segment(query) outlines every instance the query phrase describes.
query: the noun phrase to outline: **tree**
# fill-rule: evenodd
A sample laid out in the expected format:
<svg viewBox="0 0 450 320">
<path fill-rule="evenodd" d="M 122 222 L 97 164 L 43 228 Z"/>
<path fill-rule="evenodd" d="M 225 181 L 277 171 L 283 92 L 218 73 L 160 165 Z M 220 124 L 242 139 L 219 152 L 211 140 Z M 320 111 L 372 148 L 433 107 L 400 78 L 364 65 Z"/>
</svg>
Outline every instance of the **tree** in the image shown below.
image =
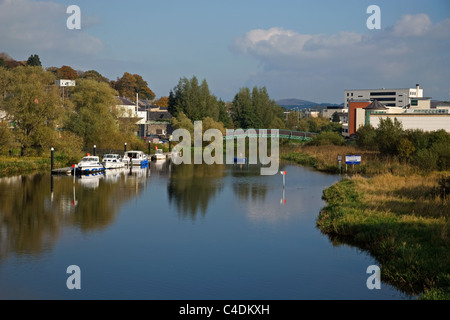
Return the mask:
<svg viewBox="0 0 450 320">
<path fill-rule="evenodd" d="M 340 118 L 339 114 L 336 112 L 335 112 L 332 117 L 332 122 L 337 123 L 339 123 L 341 121 Z"/>
<path fill-rule="evenodd" d="M 32 55 L 28 58 L 27 63 L 28 66 L 37 66 L 42 67 L 42 65 L 39 56 L 37 54 L 33 54 L 35 55 Z"/>
<path fill-rule="evenodd" d="M 118 94 L 106 83 L 88 79 L 79 80 L 71 95 L 70 99 L 75 109 L 66 120 L 65 126 L 65 130 L 72 132 L 84 140 L 84 147 L 91 147 L 95 144 L 100 148 L 114 148 L 122 144 L 121 140 L 128 133 L 119 131 L 118 120 L 112 111 L 114 106 L 118 104 L 115 97 Z"/>
<path fill-rule="evenodd" d="M 403 136 L 403 130 L 402 125 L 396 117 L 393 122 L 390 117 L 385 119 L 380 119 L 380 123 L 378 128 L 376 130 L 376 139 L 379 151 L 385 155 L 398 155 L 398 147 L 401 140 Z"/>
<path fill-rule="evenodd" d="M 250 88 L 241 88 L 239 92 L 235 95 L 231 109 L 232 117 L 235 127 L 246 129 L 249 128 L 276 129 L 284 126 L 284 121 L 282 120 L 284 117 L 283 109 L 277 105 L 275 101 L 271 99 L 265 87 L 259 88 L 255 86 L 250 93 Z"/>
<path fill-rule="evenodd" d="M 79 79 L 78 78 L 78 72 L 69 66 L 65 66 L 65 65 L 60 68 L 57 71 L 56 75 L 58 79 L 73 80 Z"/>
<path fill-rule="evenodd" d="M 357 130 L 356 135 L 356 145 L 361 148 L 368 150 L 375 150 L 377 149 L 376 130 L 369 124 L 367 125 L 362 126 Z"/>
<path fill-rule="evenodd" d="M 1 140 L 0 147 L 0 155 L 6 155 L 13 147 L 14 143 L 14 139 L 12 131 L 8 126 L 7 122 L 0 122 L 0 142 Z"/>
<path fill-rule="evenodd" d="M 60 101 L 59 90 L 54 84 L 55 79 L 53 74 L 45 71 L 40 67 L 18 67 L 10 71 L 9 75 L 10 79 L 6 87 L 6 92 L 5 99 L 1 100 L 0 108 L 6 111 L 15 123 L 13 133 L 22 151 L 22 156 L 33 150 L 39 154 L 45 149 L 49 149 L 57 138 L 57 131 L 55 130 L 60 123 L 64 111 Z"/>
<path fill-rule="evenodd" d="M 169 105 L 169 97 L 167 96 L 163 96 L 165 97 L 162 97 L 154 102 L 154 106 L 155 105 L 159 107 L 168 107 Z"/>
<path fill-rule="evenodd" d="M 155 95 L 152 90 L 148 87 L 148 83 L 139 75 L 135 74 L 134 75 L 127 72 L 125 72 L 122 77 L 117 79 L 117 80 L 113 85 L 118 92 L 121 97 L 125 97 L 133 101 L 137 100 L 136 99 L 136 94 L 139 94 L 139 98 L 150 99 L 150 100 L 154 99 Z"/>
<path fill-rule="evenodd" d="M 139 74 L 134 74 L 133 77 L 135 78 L 136 82 L 136 86 L 135 90 L 139 95 L 140 99 L 141 98 L 152 100 L 156 97 L 153 91 L 148 87 L 148 83 L 144 80 L 143 80 L 142 76 L 138 75 Z"/>
<path fill-rule="evenodd" d="M 218 105 L 219 109 L 219 113 L 218 120 L 220 123 L 221 121 L 224 126 L 224 127 L 229 129 L 233 128 L 233 124 L 230 116 L 227 110 L 227 108 L 226 103 L 221 100 L 219 100 L 219 104 Z"/>
<path fill-rule="evenodd" d="M 168 108 L 170 113 L 176 118 L 180 112 L 184 113 L 187 117 L 193 121 L 201 120 L 209 116 L 218 122 L 220 112 L 219 107 L 219 103 L 217 99 L 210 91 L 205 78 L 200 85 L 197 78 L 194 75 L 190 80 L 185 77 L 180 79 L 176 87 L 172 89 L 169 95 Z"/>
<path fill-rule="evenodd" d="M 85 72 L 80 73 L 82 74 L 78 76 L 83 79 L 89 79 L 94 80 L 100 82 L 104 82 L 109 84 L 110 80 L 105 77 L 98 72 L 98 71 L 93 70 L 89 70 Z"/>
<path fill-rule="evenodd" d="M 398 154 L 400 158 L 401 159 L 407 161 L 409 160 L 412 155 L 416 150 L 413 143 L 408 139 L 406 138 L 401 138 L 401 139 L 398 146 Z"/>
</svg>

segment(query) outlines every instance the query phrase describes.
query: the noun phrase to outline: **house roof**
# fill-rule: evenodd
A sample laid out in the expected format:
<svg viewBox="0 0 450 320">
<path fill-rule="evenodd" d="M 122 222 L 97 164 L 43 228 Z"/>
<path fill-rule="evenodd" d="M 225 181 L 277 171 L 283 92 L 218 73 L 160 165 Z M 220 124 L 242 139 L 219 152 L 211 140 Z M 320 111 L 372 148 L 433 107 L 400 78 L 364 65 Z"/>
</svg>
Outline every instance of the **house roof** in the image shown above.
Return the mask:
<svg viewBox="0 0 450 320">
<path fill-rule="evenodd" d="M 363 109 L 368 110 L 387 110 L 389 109 L 375 99 L 372 103 L 365 108 Z"/>
<path fill-rule="evenodd" d="M 161 120 L 168 120 L 172 119 L 172 115 L 168 112 L 149 112 L 148 115 L 148 120 L 154 121 Z"/>
<path fill-rule="evenodd" d="M 135 106 L 136 104 L 132 102 L 132 101 L 127 98 L 123 97 L 117 97 L 119 100 L 122 106 L 123 105 L 130 105 Z"/>
</svg>

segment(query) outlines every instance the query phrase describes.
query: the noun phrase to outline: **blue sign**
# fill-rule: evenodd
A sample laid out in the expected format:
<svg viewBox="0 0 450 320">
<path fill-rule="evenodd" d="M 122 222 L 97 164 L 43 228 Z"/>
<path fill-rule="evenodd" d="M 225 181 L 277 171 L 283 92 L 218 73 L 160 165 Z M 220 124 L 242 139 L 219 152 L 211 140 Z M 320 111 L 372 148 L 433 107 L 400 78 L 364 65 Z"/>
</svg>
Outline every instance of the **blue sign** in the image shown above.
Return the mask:
<svg viewBox="0 0 450 320">
<path fill-rule="evenodd" d="M 346 158 L 346 164 L 360 164 L 361 162 L 361 156 L 357 155 L 347 155 Z"/>
</svg>

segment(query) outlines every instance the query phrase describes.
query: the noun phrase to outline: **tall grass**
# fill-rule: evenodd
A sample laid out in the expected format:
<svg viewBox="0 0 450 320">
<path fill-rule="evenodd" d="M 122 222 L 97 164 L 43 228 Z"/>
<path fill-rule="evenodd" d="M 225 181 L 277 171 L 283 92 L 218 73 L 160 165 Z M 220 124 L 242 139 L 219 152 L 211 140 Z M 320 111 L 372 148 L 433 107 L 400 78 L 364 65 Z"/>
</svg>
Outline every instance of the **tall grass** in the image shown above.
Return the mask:
<svg viewBox="0 0 450 320">
<path fill-rule="evenodd" d="M 313 167 L 319 171 L 334 173 L 346 173 L 369 175 L 388 173 L 399 175 L 408 175 L 421 173 L 420 169 L 401 161 L 394 157 L 390 157 L 382 156 L 378 151 L 373 151 L 361 150 L 354 146 L 319 146 L 304 145 L 296 147 L 282 148 L 282 159 L 295 162 L 299 164 Z M 345 155 L 361 155 L 362 161 L 360 165 L 345 165 Z M 342 156 L 341 168 L 339 168 L 338 156 Z"/>
<path fill-rule="evenodd" d="M 450 215 L 449 196 L 440 194 L 440 180 L 450 178 L 450 173 L 442 174 L 434 173 L 426 175 L 397 176 L 389 173 L 367 178 L 357 176 L 345 179 L 324 191 L 323 197 L 328 203 L 317 219 L 317 224 L 321 231 L 330 236 L 334 243 L 348 243 L 369 251 L 381 264 L 382 278 L 407 293 L 418 296 L 422 299 L 450 299 L 450 225 L 448 221 Z"/>
</svg>

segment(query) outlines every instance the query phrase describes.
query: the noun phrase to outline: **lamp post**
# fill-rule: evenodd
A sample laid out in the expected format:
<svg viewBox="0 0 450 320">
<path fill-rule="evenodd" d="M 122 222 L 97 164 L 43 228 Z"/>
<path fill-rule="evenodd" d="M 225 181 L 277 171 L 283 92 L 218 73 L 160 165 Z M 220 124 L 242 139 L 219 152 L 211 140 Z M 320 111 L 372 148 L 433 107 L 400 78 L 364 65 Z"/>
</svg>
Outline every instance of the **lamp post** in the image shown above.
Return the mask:
<svg viewBox="0 0 450 320">
<path fill-rule="evenodd" d="M 149 138 L 148 145 L 148 153 L 150 157 L 151 151 L 151 141 Z"/>
<path fill-rule="evenodd" d="M 94 145 L 93 151 L 93 155 L 96 156 L 96 145 Z"/>
<path fill-rule="evenodd" d="M 125 141 L 124 146 L 124 152 L 128 151 L 127 150 L 127 144 Z"/>
</svg>

